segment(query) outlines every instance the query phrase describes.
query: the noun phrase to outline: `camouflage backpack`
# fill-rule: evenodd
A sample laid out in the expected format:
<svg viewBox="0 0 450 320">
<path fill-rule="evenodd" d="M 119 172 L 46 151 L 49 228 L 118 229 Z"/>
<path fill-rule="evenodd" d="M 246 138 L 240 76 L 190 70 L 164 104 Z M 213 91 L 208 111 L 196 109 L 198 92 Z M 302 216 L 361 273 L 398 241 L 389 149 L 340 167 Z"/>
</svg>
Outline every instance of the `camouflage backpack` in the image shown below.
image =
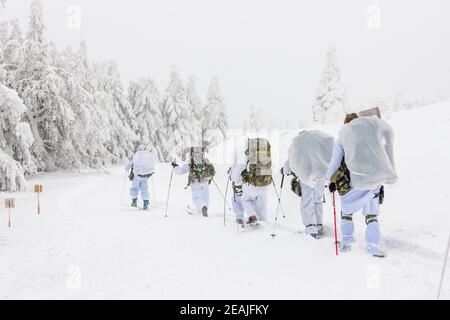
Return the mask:
<svg viewBox="0 0 450 320">
<path fill-rule="evenodd" d="M 297 196 L 301 197 L 302 195 L 302 191 L 300 183 L 296 177 L 293 177 L 291 181 L 291 189 Z"/>
<path fill-rule="evenodd" d="M 336 188 L 340 196 L 343 196 L 349 192 L 351 188 L 350 179 L 350 172 L 347 167 L 345 163 L 345 159 L 343 159 L 340 167 L 336 172 L 331 178 L 331 181 L 336 183 Z"/>
<path fill-rule="evenodd" d="M 215 174 L 215 169 L 213 165 L 204 157 L 204 148 L 198 147 L 192 147 L 190 153 L 190 157 L 191 157 L 189 166 L 190 166 L 189 174 L 188 179 L 188 185 L 190 185 L 194 182 L 210 182 Z"/>
<path fill-rule="evenodd" d="M 234 196 L 242 196 L 243 191 L 242 189 L 242 185 L 236 185 L 233 181 L 232 186 Z"/>
<path fill-rule="evenodd" d="M 246 171 L 244 171 L 243 178 L 244 183 L 247 183 L 256 186 L 269 186 L 272 182 L 271 155 L 271 147 L 269 143 L 266 139 L 258 138 L 254 139 L 249 139 L 246 154 L 248 158 L 247 167 Z"/>
</svg>

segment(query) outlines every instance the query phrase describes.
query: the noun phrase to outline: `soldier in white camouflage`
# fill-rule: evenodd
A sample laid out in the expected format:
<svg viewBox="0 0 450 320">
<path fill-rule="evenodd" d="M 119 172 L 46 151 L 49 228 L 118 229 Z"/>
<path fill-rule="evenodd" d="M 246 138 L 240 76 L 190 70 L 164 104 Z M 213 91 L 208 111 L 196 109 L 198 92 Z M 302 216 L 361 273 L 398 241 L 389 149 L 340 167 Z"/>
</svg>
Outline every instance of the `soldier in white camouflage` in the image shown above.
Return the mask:
<svg viewBox="0 0 450 320">
<path fill-rule="evenodd" d="M 188 184 L 191 188 L 192 196 L 192 201 L 198 213 L 206 217 L 208 216 L 209 198 L 209 186 L 215 174 L 215 168 L 205 156 L 205 148 L 199 147 L 191 147 L 189 150 L 189 158 L 180 167 L 176 162 L 172 162 L 172 166 L 174 167 L 174 172 L 178 175 L 183 175 L 188 173 Z"/>
</svg>

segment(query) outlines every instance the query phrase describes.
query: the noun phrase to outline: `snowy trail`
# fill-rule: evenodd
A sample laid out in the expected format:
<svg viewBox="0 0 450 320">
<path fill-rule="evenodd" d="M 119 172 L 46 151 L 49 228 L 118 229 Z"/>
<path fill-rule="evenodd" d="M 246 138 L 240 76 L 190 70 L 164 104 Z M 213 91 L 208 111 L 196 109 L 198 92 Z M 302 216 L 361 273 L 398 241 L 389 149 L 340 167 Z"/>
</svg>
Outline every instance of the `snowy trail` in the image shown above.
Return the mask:
<svg viewBox="0 0 450 320">
<path fill-rule="evenodd" d="M 402 180 L 395 186 L 387 188 L 386 202 L 382 209 L 382 247 L 388 254 L 387 259 L 374 259 L 363 251 L 365 225 L 361 214 L 355 217 L 357 245 L 352 252 L 335 257 L 332 234 L 332 210 L 328 193 L 325 208 L 325 223 L 329 236 L 318 241 L 297 232 L 302 229 L 298 207 L 298 198 L 287 189 L 283 191 L 283 204 L 287 212 L 287 218 L 280 217 L 275 239 L 271 239 L 272 223 L 253 231 L 238 232 L 232 215 L 227 215 L 227 226 L 223 226 L 223 203 L 217 190 L 211 185 L 211 217 L 205 218 L 186 214 L 186 205 L 190 203 L 190 192 L 184 190 L 186 177 L 174 176 L 168 219 L 164 217 L 164 203 L 170 171 L 170 165 L 159 165 L 155 177 L 157 203 L 152 203 L 149 213 L 123 205 L 120 194 L 124 172 L 119 168 L 111 169 L 111 173 L 49 174 L 32 179 L 28 184 L 43 183 L 42 216 L 35 214 L 35 195 L 30 192 L 11 195 L 17 198 L 17 208 L 13 213 L 13 228 L 8 230 L 5 210 L 0 210 L 0 298 L 51 298 L 74 299 L 84 298 L 165 299 L 230 299 L 375 298 L 434 299 L 436 296 L 448 233 L 448 201 L 429 209 L 426 217 L 421 210 L 426 206 L 429 195 L 415 198 L 414 202 L 407 201 L 419 183 L 428 183 L 437 177 L 427 175 L 413 180 L 414 165 L 425 159 L 417 157 L 415 149 L 407 147 L 412 130 L 403 128 L 402 123 L 424 117 L 419 110 L 407 120 L 393 118 L 392 122 L 399 127 L 398 142 L 404 149 L 398 152 Z M 226 187 L 225 168 L 219 167 L 216 181 L 221 188 Z M 446 275 L 441 298 L 450 298 L 450 273 Z M 270 192 L 270 214 L 274 215 L 276 208 L 276 197 Z M 434 144 L 425 145 L 429 140 L 422 137 L 425 150 L 436 148 Z M 436 196 L 449 199 L 443 187 Z M 437 130 L 450 119 L 443 115 Z M 122 198 L 128 203 L 128 195 Z M 442 130 L 439 134 L 450 135 Z M 281 177 L 275 176 L 278 184 Z"/>
</svg>

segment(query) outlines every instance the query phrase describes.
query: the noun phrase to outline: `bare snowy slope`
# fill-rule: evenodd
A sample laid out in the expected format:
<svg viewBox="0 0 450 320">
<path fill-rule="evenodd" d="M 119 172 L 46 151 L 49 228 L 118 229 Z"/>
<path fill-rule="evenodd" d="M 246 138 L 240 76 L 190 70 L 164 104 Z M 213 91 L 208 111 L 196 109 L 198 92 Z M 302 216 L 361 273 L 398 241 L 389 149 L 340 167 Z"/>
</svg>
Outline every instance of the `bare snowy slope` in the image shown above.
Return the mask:
<svg viewBox="0 0 450 320">
<path fill-rule="evenodd" d="M 149 213 L 127 207 L 128 197 L 121 194 L 124 172 L 118 168 L 107 174 L 51 174 L 31 179 L 28 190 L 36 183 L 43 183 L 42 215 L 38 217 L 35 206 L 36 200 L 34 193 L 1 194 L 1 198 L 16 197 L 17 207 L 12 214 L 12 229 L 7 229 L 7 211 L 0 210 L 0 298 L 201 298 L 248 299 L 271 298 L 275 299 L 324 298 L 435 298 L 450 226 L 450 195 L 447 187 L 449 179 L 450 103 L 441 103 L 423 108 L 396 113 L 389 120 L 396 133 L 396 156 L 399 178 L 397 185 L 387 187 L 381 219 L 383 241 L 382 246 L 388 255 L 386 259 L 375 259 L 364 253 L 364 221 L 361 215 L 356 216 L 356 232 L 359 248 L 338 257 L 334 255 L 332 232 L 332 210 L 328 193 L 325 211 L 325 222 L 329 237 L 317 241 L 297 232 L 302 229 L 298 207 L 298 198 L 286 188 L 282 195 L 287 217 L 280 219 L 275 240 L 271 238 L 272 223 L 256 231 L 238 232 L 232 214 L 227 211 L 227 225 L 223 225 L 223 203 L 217 190 L 211 185 L 211 218 L 186 215 L 186 206 L 190 200 L 190 190 L 185 191 L 186 177 L 174 176 L 168 217 L 164 218 L 164 204 L 170 172 L 170 165 L 159 165 L 154 181 L 156 191 Z M 283 133 L 279 142 L 279 162 L 283 161 L 293 133 Z M 226 182 L 226 165 L 218 166 L 217 184 L 224 190 Z M 450 298 L 450 270 L 448 270 L 441 298 Z M 271 215 L 275 214 L 276 202 L 273 191 L 269 199 Z M 321 127 L 336 136 L 338 126 Z M 279 184 L 280 178 L 278 174 L 275 178 Z"/>
</svg>

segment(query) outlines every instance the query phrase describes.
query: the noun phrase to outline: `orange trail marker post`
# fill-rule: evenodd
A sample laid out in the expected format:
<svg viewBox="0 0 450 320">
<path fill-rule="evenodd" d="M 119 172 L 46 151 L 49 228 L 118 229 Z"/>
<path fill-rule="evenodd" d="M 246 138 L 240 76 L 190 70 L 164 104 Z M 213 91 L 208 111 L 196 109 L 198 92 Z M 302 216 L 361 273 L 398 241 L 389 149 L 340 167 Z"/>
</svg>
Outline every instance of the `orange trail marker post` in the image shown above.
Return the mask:
<svg viewBox="0 0 450 320">
<path fill-rule="evenodd" d="M 15 199 L 9 198 L 10 199 L 5 199 L 5 208 L 8 209 L 8 227 L 11 228 L 11 209 L 14 209 L 15 207 Z"/>
<path fill-rule="evenodd" d="M 40 205 L 40 193 L 44 192 L 43 191 L 43 186 L 41 185 L 35 185 L 34 188 L 34 192 L 37 193 L 37 208 L 38 214 L 41 214 Z"/>
</svg>

